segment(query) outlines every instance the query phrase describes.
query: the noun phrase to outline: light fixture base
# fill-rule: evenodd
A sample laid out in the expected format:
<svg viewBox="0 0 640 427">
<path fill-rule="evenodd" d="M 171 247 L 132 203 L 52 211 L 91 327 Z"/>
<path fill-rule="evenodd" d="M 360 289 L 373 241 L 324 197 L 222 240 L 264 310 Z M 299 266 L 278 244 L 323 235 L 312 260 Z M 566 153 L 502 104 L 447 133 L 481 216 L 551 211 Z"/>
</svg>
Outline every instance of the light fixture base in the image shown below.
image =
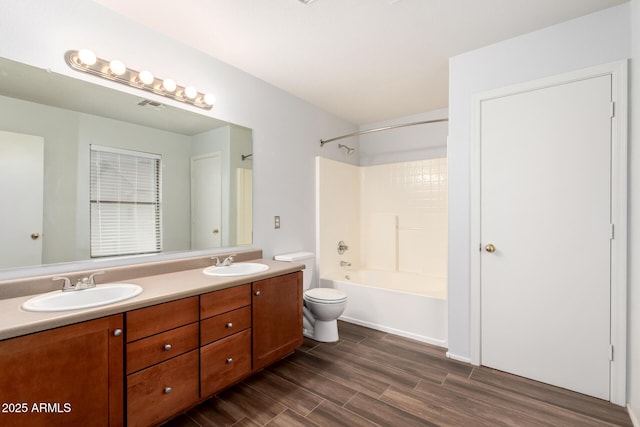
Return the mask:
<svg viewBox="0 0 640 427">
<path fill-rule="evenodd" d="M 75 50 L 70 50 L 65 53 L 65 59 L 68 65 L 75 70 L 94 75 L 102 78 L 120 83 L 189 104 L 208 110 L 212 108 L 213 104 L 209 103 L 213 97 L 207 94 L 195 91 L 195 96 L 192 92 L 190 86 L 188 92 L 186 87 L 177 84 L 171 79 L 171 89 L 175 85 L 175 89 L 171 91 L 166 90 L 163 84 L 165 80 L 155 77 L 147 71 L 140 72 L 124 66 L 124 70 L 119 69 L 117 74 L 111 71 L 110 65 L 110 61 L 97 57 L 94 63 L 84 63 L 80 57 L 79 51 Z"/>
</svg>

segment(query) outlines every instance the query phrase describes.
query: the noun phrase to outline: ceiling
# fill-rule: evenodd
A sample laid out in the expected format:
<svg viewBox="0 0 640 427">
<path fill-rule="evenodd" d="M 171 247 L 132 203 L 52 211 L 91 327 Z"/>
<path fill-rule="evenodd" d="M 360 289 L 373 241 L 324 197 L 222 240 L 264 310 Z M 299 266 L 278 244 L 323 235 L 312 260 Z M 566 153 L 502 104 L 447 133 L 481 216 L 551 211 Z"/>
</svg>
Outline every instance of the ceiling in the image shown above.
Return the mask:
<svg viewBox="0 0 640 427">
<path fill-rule="evenodd" d="M 448 107 L 448 58 L 490 44 L 623 3 L 628 0 L 316 0 L 306 5 L 298 0 L 169 0 L 160 3 L 156 0 L 93 0 L 106 7 L 249 73 L 321 108 L 356 124 L 365 124 Z"/>
</svg>

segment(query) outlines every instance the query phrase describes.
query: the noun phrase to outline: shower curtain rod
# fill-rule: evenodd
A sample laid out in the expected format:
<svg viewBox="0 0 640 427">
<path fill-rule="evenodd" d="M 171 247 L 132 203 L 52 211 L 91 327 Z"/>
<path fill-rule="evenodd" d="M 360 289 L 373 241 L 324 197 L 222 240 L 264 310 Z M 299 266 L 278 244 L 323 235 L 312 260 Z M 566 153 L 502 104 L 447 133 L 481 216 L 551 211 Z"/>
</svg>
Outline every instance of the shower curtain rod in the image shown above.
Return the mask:
<svg viewBox="0 0 640 427">
<path fill-rule="evenodd" d="M 320 139 L 320 144 L 322 148 L 326 143 L 354 136 L 387 130 L 404 127 L 426 124 L 443 122 L 448 121 L 448 117 L 444 119 L 440 119 L 430 120 L 415 122 L 393 125 L 377 128 L 361 131 L 355 132 L 325 140 Z"/>
</svg>

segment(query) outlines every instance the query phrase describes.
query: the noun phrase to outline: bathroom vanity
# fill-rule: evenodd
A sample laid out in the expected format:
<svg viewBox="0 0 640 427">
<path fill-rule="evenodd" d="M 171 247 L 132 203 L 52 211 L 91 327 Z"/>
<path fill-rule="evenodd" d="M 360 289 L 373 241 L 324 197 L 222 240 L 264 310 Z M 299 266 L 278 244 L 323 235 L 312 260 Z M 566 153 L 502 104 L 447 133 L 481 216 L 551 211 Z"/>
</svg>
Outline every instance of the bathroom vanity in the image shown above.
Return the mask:
<svg viewBox="0 0 640 427">
<path fill-rule="evenodd" d="M 0 300 L 0 310 L 11 308 L 16 318 L 9 324 L 0 324 L 0 371 L 0 425 L 24 426 L 59 425 L 150 426 L 167 420 L 293 352 L 302 342 L 302 265 L 259 260 L 269 265 L 269 270 L 256 274 L 232 278 L 208 277 L 198 268 L 127 280 L 143 287 L 143 293 L 129 300 L 80 312 L 36 313 L 25 312 L 18 307 L 29 297 L 19 297 Z M 7 319 L 8 314 L 3 311 L 0 320 Z M 51 329 L 46 326 L 61 324 L 65 324 Z"/>
</svg>

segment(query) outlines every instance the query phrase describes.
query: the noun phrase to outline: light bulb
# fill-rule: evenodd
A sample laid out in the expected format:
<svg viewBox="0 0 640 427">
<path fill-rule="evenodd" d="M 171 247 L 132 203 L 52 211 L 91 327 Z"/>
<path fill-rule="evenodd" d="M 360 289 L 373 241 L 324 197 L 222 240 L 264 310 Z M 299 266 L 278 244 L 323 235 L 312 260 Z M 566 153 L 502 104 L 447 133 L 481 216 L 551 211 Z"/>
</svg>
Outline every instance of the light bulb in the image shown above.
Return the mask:
<svg viewBox="0 0 640 427">
<path fill-rule="evenodd" d="M 197 97 L 197 91 L 194 87 L 190 86 L 186 86 L 184 90 L 184 94 L 188 99 L 193 100 Z"/>
<path fill-rule="evenodd" d="M 214 95 L 211 93 L 207 93 L 206 95 L 205 93 L 203 100 L 205 104 L 209 106 L 213 106 L 214 105 L 216 100 Z"/>
<path fill-rule="evenodd" d="M 165 80 L 164 78 L 162 85 L 163 89 L 167 92 L 172 93 L 176 90 L 177 86 L 176 81 L 170 78 L 166 78 Z"/>
<path fill-rule="evenodd" d="M 146 70 L 144 70 L 139 73 L 138 77 L 140 81 L 141 82 L 146 85 L 151 85 L 154 81 L 154 77 L 152 73 Z"/>
<path fill-rule="evenodd" d="M 81 49 L 78 53 L 78 58 L 81 64 L 89 66 L 93 65 L 96 63 L 97 59 L 96 55 L 90 50 L 88 49 Z"/>
<path fill-rule="evenodd" d="M 123 62 L 122 62 L 118 60 L 111 60 L 109 64 L 109 68 L 111 72 L 115 75 L 119 76 L 123 75 L 126 71 L 126 67 Z"/>
</svg>

